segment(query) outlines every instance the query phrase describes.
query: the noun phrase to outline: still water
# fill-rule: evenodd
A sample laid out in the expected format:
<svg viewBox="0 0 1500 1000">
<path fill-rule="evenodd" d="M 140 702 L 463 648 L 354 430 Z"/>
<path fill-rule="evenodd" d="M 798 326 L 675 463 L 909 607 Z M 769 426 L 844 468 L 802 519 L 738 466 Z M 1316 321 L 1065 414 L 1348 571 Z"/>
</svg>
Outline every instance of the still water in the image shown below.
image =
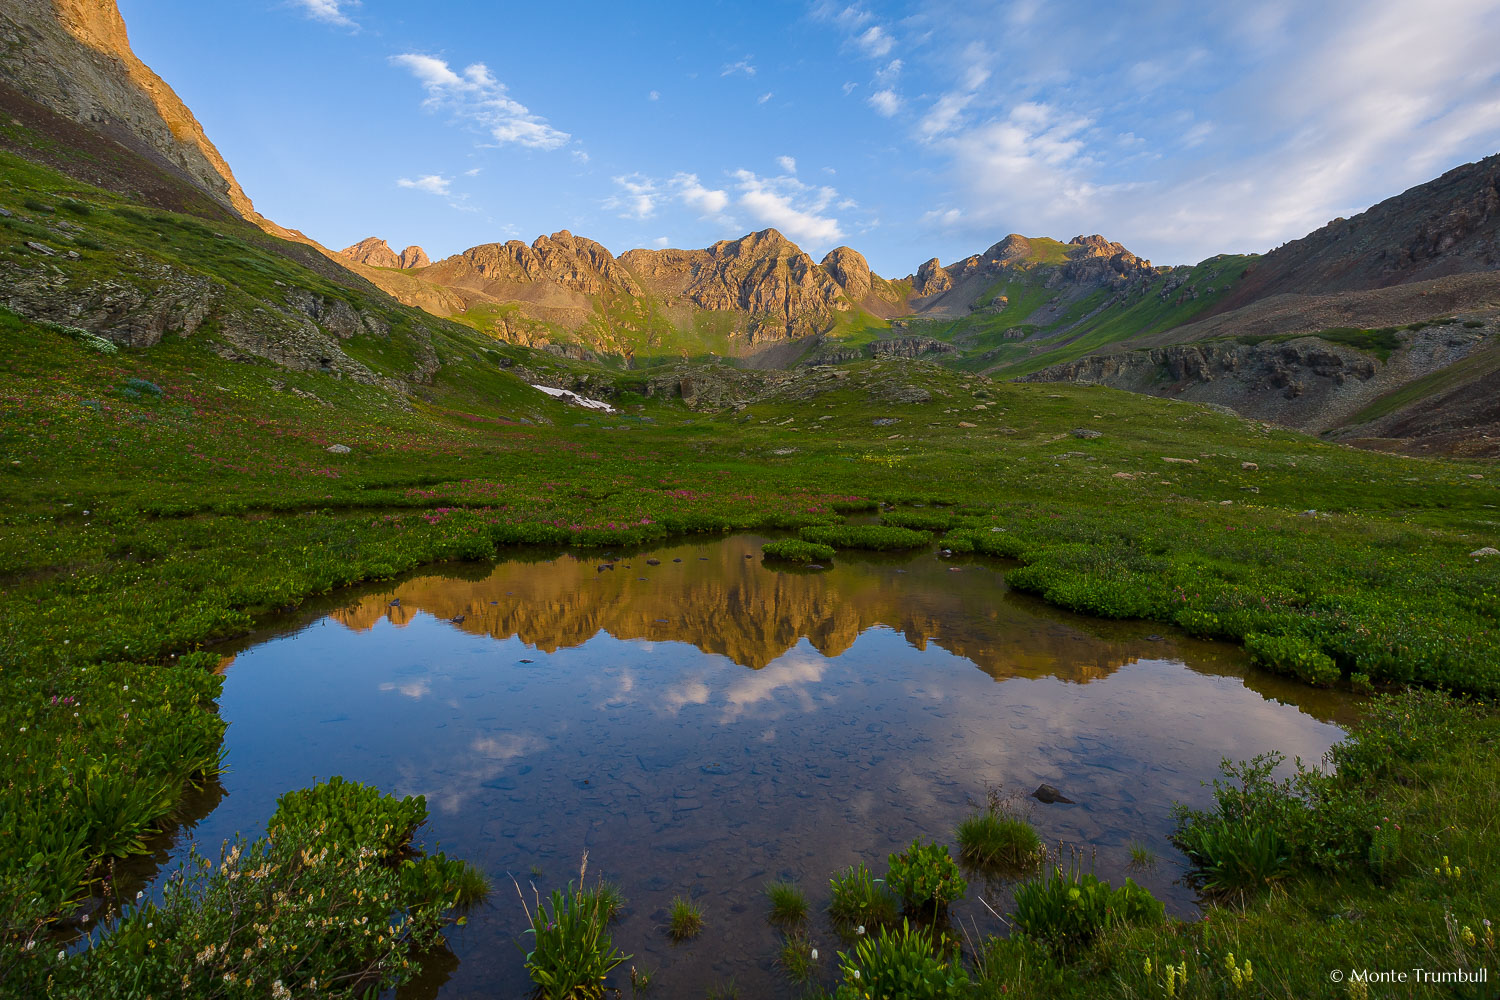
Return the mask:
<svg viewBox="0 0 1500 1000">
<path fill-rule="evenodd" d="M 613 931 L 617 946 L 657 972 L 657 995 L 698 997 L 733 980 L 743 996 L 794 996 L 773 964 L 780 938 L 766 923 L 762 887 L 769 879 L 796 879 L 820 913 L 830 873 L 862 859 L 883 874 L 886 856 L 920 835 L 951 843 L 954 825 L 990 786 L 1021 794 L 1050 782 L 1076 804 L 1032 804 L 1031 818 L 1047 841 L 1081 846 L 1102 878 L 1136 877 L 1181 916 L 1195 910 L 1178 855 L 1166 840 L 1174 800 L 1201 807 L 1220 761 L 1274 749 L 1317 761 L 1354 711 L 1346 699 L 1250 671 L 1238 649 L 1161 633 L 1161 626 L 1099 622 L 1059 612 L 1006 589 L 998 563 L 917 557 L 842 556 L 826 572 L 776 570 L 759 559 L 760 537 L 738 536 L 614 556 L 528 555 L 490 567 L 448 567 L 348 599 L 254 641 L 227 662 L 221 710 L 229 725 L 224 797 L 190 834 L 212 852 L 237 830 L 260 833 L 279 793 L 336 774 L 428 800 L 426 842 L 482 867 L 497 886 L 490 902 L 450 935 L 451 954 L 402 997 L 523 997 L 529 989 L 517 943 L 526 924 L 510 877 L 547 891 L 575 876 L 580 858 L 620 885 L 630 903 Z M 661 930 L 670 898 L 690 894 L 704 909 L 706 932 L 675 947 Z M 955 917 L 986 934 L 1004 926 L 973 898 L 982 892 L 1004 914 L 1009 887 L 975 882 Z M 829 982 L 839 941 L 820 917 L 812 929 Z M 1127 869 L 1131 842 L 1147 844 L 1160 860 L 1153 868 Z"/>
</svg>

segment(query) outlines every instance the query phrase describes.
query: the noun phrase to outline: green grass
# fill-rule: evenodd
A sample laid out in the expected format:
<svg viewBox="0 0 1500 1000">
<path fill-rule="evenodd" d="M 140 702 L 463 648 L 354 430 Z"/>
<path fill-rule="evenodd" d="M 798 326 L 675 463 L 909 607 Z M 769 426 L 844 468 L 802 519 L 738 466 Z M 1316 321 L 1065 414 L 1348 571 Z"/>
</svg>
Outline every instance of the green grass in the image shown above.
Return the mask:
<svg viewBox="0 0 1500 1000">
<path fill-rule="evenodd" d="M 809 904 L 805 895 L 794 883 L 782 881 L 768 883 L 765 888 L 765 893 L 770 906 L 768 920 L 773 924 L 784 927 L 791 927 L 805 922 L 809 909 Z"/>
<path fill-rule="evenodd" d="M 669 904 L 667 930 L 668 936 L 675 942 L 680 942 L 697 937 L 704 928 L 704 920 L 701 908 L 687 897 L 679 896 L 673 898 Z"/>
<path fill-rule="evenodd" d="M 1383 362 L 1387 361 L 1391 353 L 1399 349 L 1403 343 L 1398 327 L 1388 327 L 1373 329 L 1337 327 L 1306 334 L 1286 334 L 1270 336 L 1244 335 L 1235 338 L 1236 342 L 1252 346 L 1265 342 L 1280 343 L 1304 337 L 1313 337 L 1328 342 L 1351 347 L 1373 354 Z M 1406 329 L 1419 329 L 1429 324 L 1414 324 Z"/>
<path fill-rule="evenodd" d="M 1042 842 L 1034 827 L 1022 816 L 1016 815 L 993 803 L 976 810 L 960 821 L 955 833 L 960 859 L 972 866 L 982 869 L 1014 870 L 1035 864 L 1042 849 Z"/>
<path fill-rule="evenodd" d="M 862 861 L 836 874 L 830 880 L 831 895 L 827 911 L 834 924 L 848 933 L 862 927 L 869 933 L 878 928 L 894 925 L 899 915 L 900 901 L 882 879 L 876 879 Z"/>
</svg>

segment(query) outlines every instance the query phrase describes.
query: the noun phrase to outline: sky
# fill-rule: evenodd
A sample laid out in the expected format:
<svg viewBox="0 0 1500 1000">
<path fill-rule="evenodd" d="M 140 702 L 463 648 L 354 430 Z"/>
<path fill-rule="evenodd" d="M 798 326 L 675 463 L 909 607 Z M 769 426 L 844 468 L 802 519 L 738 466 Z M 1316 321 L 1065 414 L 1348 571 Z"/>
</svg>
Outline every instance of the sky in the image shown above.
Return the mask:
<svg viewBox="0 0 1500 1000">
<path fill-rule="evenodd" d="M 1011 232 L 1062 239 L 1099 232 L 1158 264 L 1192 263 L 1218 253 L 1263 252 L 1500 148 L 1500 0 L 1257 0 L 1251 3 L 926 0 L 848 4 L 824 0 L 558 5 L 446 0 L 118 0 L 136 52 L 189 104 L 262 214 L 338 249 L 372 235 L 443 258 L 475 245 L 571 230 L 619 253 L 635 247 L 698 247 L 774 226 L 817 259 L 839 244 L 860 250 L 879 274 L 900 278 L 934 255 L 945 263 L 982 251 Z"/>
</svg>

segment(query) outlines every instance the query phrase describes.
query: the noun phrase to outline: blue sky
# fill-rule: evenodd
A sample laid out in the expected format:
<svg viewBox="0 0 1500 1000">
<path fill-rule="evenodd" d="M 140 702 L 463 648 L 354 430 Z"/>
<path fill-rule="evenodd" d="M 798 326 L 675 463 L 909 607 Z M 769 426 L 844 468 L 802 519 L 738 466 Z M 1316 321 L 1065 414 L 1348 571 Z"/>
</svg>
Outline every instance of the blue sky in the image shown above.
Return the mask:
<svg viewBox="0 0 1500 1000">
<path fill-rule="evenodd" d="M 437 259 L 473 245 L 571 229 L 619 252 L 638 246 L 696 247 L 774 225 L 816 257 L 843 243 L 862 251 L 879 274 L 902 277 L 932 255 L 948 262 L 984 249 L 1010 232 L 1064 239 L 1096 231 L 1159 263 L 1191 263 L 1217 252 L 1264 251 L 1500 147 L 1500 0 L 1065 3 L 1061 0 L 926 0 L 906 3 L 744 2 L 531 4 L 386 0 L 119 0 L 136 51 L 189 103 L 262 213 L 338 249 L 370 235 L 424 247 Z"/>
</svg>

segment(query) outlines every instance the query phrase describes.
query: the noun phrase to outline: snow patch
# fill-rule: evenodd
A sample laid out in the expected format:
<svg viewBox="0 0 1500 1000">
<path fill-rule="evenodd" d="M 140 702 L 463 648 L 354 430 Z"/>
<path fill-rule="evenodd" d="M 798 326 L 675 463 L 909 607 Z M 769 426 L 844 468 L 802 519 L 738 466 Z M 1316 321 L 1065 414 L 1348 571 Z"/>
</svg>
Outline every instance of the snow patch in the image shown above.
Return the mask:
<svg viewBox="0 0 1500 1000">
<path fill-rule="evenodd" d="M 580 396 L 568 390 L 533 384 L 532 387 L 549 395 L 560 399 L 569 404 L 610 413 L 615 412 L 613 407 L 605 402 Z"/>
</svg>

